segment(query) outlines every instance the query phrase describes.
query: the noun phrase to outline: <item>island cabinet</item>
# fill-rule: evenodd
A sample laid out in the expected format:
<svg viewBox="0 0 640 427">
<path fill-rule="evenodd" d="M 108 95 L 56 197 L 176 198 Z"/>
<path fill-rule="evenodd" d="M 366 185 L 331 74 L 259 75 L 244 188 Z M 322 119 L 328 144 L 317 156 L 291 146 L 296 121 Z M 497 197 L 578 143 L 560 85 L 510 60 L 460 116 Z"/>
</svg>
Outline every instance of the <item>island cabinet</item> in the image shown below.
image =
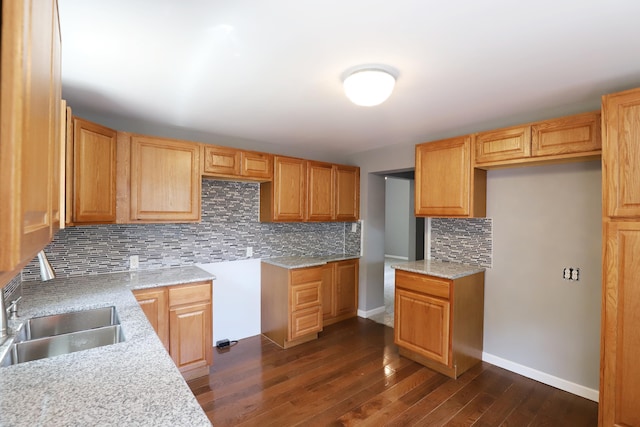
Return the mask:
<svg viewBox="0 0 640 427">
<path fill-rule="evenodd" d="M 322 300 L 323 266 L 289 269 L 263 262 L 261 262 L 261 333 L 283 348 L 289 348 L 316 339 L 319 332 L 323 329 L 322 312 Z"/>
<path fill-rule="evenodd" d="M 209 367 L 212 363 L 212 281 L 207 281 L 149 289 L 137 290 L 133 292 L 143 311 L 182 374 L 187 380 L 207 375 Z"/>
<path fill-rule="evenodd" d="M 637 355 L 640 350 L 640 312 L 638 308 L 640 299 L 640 88 L 605 96 L 602 103 L 603 125 L 603 259 L 603 277 L 599 411 L 599 426 L 640 426 L 640 411 L 637 406 L 640 399 L 640 366 L 637 362 Z"/>
<path fill-rule="evenodd" d="M 456 138 L 420 144 L 416 145 L 415 164 L 415 216 L 452 217 L 482 217 L 486 215 L 486 171 L 472 168 L 471 136 L 465 136 Z"/>
<path fill-rule="evenodd" d="M 455 379 L 470 368 L 481 361 L 483 344 L 484 272 L 477 273 L 452 280 L 396 269 L 395 282 L 394 340 L 400 349 L 400 354 Z"/>
<path fill-rule="evenodd" d="M 528 164 L 540 164 L 574 160 L 586 160 L 598 158 L 601 153 L 601 118 L 599 112 L 591 112 L 512 127 L 483 132 L 473 135 L 473 142 L 475 154 L 474 166 L 481 168 L 489 168 Z"/>
<path fill-rule="evenodd" d="M 327 263 L 323 269 L 322 294 L 323 320 L 323 325 L 326 326 L 353 317 L 357 316 L 358 300 L 358 285 L 359 263 L 359 259 L 354 259 Z"/>
<path fill-rule="evenodd" d="M 273 155 L 266 153 L 240 150 L 238 149 L 207 144 L 202 144 L 203 175 L 209 177 L 257 181 L 268 181 L 272 179 L 273 175 Z"/>
<path fill-rule="evenodd" d="M 69 193 L 67 210 L 70 214 L 69 224 L 116 223 L 116 155 L 117 131 L 77 117 L 72 117 L 73 135 L 66 154 L 71 160 L 66 172 Z"/>
</svg>

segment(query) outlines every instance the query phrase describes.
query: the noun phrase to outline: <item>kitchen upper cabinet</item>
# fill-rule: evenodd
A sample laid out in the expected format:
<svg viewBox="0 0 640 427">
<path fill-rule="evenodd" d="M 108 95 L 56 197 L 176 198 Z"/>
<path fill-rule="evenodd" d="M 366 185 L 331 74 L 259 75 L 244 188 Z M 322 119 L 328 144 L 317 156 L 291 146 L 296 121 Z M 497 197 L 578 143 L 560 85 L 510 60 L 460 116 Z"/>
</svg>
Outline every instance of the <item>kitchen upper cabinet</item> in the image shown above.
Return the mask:
<svg viewBox="0 0 640 427">
<path fill-rule="evenodd" d="M 306 206 L 307 202 L 306 183 L 306 165 L 307 161 L 302 159 L 279 156 L 274 156 L 274 173 L 273 182 L 261 183 L 260 194 L 260 220 L 265 222 L 278 221 L 301 222 L 306 220 Z"/>
<path fill-rule="evenodd" d="M 483 345 L 484 295 L 484 273 L 478 273 L 453 280 L 399 270 L 395 271 L 394 341 L 400 348 L 400 354 L 455 379 L 473 366 L 481 361 Z"/>
<path fill-rule="evenodd" d="M 323 326 L 323 278 L 325 273 L 324 266 L 293 269 L 287 269 L 263 262 L 261 266 L 261 333 L 283 348 L 289 348 L 316 339 Z"/>
<path fill-rule="evenodd" d="M 307 221 L 332 221 L 335 217 L 335 197 L 334 168 L 332 164 L 312 161 L 308 161 L 306 166 L 307 170 Z"/>
<path fill-rule="evenodd" d="M 599 111 L 539 122 L 532 125 L 531 153 L 532 157 L 553 156 L 559 156 L 577 154 L 581 156 L 592 155 L 597 156 L 601 154 L 602 145 L 601 130 L 601 116 Z"/>
<path fill-rule="evenodd" d="M 0 271 L 8 272 L 19 269 L 30 260 L 51 240 L 59 207 L 54 206 L 54 187 L 59 185 L 60 176 L 55 176 L 54 162 L 59 158 L 61 144 L 55 144 L 59 133 L 59 121 L 55 111 L 61 102 L 60 59 L 60 30 L 57 18 L 57 3 L 53 1 L 33 1 L 2 1 L 1 71 L 2 79 L 2 91 L 0 99 L 0 181 L 0 198 L 3 202 L 0 207 Z"/>
<path fill-rule="evenodd" d="M 240 150 L 233 148 L 204 144 L 202 145 L 203 155 L 203 175 L 210 177 L 231 178 L 246 180 L 264 181 L 273 179 L 273 155 L 266 153 Z"/>
<path fill-rule="evenodd" d="M 323 307 L 323 325 L 328 325 L 353 317 L 357 316 L 358 298 L 358 285 L 359 263 L 359 259 L 352 259 L 327 263 L 323 269 L 322 291 L 323 293 L 322 301 Z"/>
<path fill-rule="evenodd" d="M 544 164 L 575 160 L 590 160 L 600 157 L 601 150 L 600 113 L 593 112 L 542 121 L 519 126 L 483 132 L 473 135 L 473 143 L 475 156 L 474 165 L 479 168 L 490 168 L 531 164 Z"/>
<path fill-rule="evenodd" d="M 420 144 L 416 146 L 415 191 L 415 216 L 452 217 L 473 217 L 486 216 L 486 171 L 471 168 L 471 136 L 465 136 L 446 140 Z"/>
<path fill-rule="evenodd" d="M 480 133 L 476 134 L 474 142 L 475 150 L 475 163 L 479 165 L 485 163 L 507 160 L 525 158 L 531 155 L 531 126 L 522 126 Z"/>
<path fill-rule="evenodd" d="M 73 158 L 72 168 L 67 171 L 68 179 L 73 183 L 72 188 L 71 206 L 66 207 L 72 212 L 71 222 L 75 224 L 100 223 L 116 223 L 116 131 L 74 116 L 73 121 L 73 141 L 71 149 L 68 155 Z"/>
<path fill-rule="evenodd" d="M 155 288 L 136 290 L 132 291 L 135 297 L 154 330 L 160 339 L 166 350 L 170 352 L 169 339 L 169 325 L 168 294 L 166 288 L 162 287 L 160 288 Z"/>
<path fill-rule="evenodd" d="M 335 197 L 335 220 L 340 221 L 357 221 L 359 218 L 360 197 L 360 169 L 354 166 L 334 165 Z"/>
<path fill-rule="evenodd" d="M 640 218 L 640 88 L 603 97 L 603 179 L 603 202 L 606 215 L 613 218 Z"/>
<path fill-rule="evenodd" d="M 139 135 L 132 135 L 130 146 L 130 220 L 137 222 L 196 222 L 200 220 L 200 199 L 201 185 L 200 162 L 200 146 L 196 143 L 150 137 Z"/>
</svg>

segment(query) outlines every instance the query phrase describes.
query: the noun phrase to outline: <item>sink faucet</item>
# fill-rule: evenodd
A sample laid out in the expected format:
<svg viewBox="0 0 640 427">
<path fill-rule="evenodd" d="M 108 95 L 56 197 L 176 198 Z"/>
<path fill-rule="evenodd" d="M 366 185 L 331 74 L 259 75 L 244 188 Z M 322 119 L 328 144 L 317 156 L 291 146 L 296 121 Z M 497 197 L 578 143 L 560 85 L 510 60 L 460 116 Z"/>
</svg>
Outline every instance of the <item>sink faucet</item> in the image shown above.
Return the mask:
<svg viewBox="0 0 640 427">
<path fill-rule="evenodd" d="M 0 295 L 0 344 L 4 342 L 8 335 L 8 328 L 7 326 L 8 322 L 7 315 L 8 311 L 10 314 L 9 318 L 13 320 L 18 318 L 18 308 L 17 303 L 21 300 L 22 296 L 19 297 L 15 300 L 11 301 L 8 307 L 5 308 L 5 302 L 4 295 Z"/>
</svg>

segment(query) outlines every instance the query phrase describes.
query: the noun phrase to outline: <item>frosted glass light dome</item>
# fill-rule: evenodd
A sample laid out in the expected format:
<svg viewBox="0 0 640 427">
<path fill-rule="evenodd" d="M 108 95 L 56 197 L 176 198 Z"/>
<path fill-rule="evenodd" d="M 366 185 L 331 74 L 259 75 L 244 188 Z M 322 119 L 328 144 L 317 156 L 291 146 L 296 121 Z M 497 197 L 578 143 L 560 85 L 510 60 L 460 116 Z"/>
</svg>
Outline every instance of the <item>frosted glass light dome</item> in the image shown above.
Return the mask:
<svg viewBox="0 0 640 427">
<path fill-rule="evenodd" d="M 378 69 L 364 69 L 356 71 L 351 74 L 344 80 L 343 84 L 346 96 L 355 104 L 361 106 L 375 106 L 380 104 L 386 100 L 391 94 L 395 85 L 395 77 L 386 71 Z"/>
</svg>

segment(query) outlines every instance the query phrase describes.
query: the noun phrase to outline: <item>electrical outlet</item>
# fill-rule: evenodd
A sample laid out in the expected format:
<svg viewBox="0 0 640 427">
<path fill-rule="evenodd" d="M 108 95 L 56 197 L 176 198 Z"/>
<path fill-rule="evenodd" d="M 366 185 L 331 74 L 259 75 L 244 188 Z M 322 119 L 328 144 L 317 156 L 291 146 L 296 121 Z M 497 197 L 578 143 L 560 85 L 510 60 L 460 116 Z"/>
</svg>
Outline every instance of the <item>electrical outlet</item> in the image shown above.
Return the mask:
<svg viewBox="0 0 640 427">
<path fill-rule="evenodd" d="M 567 280 L 578 281 L 579 279 L 579 275 L 580 271 L 579 268 L 575 268 L 565 267 L 563 270 L 563 279 Z"/>
<path fill-rule="evenodd" d="M 251 247 L 247 247 L 246 250 L 246 256 L 248 257 L 252 257 L 253 255 L 253 248 Z"/>
<path fill-rule="evenodd" d="M 563 279 L 567 279 L 567 280 L 571 279 L 571 269 L 567 267 L 566 266 L 563 270 Z"/>
<path fill-rule="evenodd" d="M 352 223 L 351 232 L 354 233 L 357 231 L 357 225 L 356 223 Z"/>
<path fill-rule="evenodd" d="M 130 270 L 134 270 L 138 269 L 139 265 L 139 256 L 137 255 L 132 255 L 134 256 L 130 256 Z"/>
<path fill-rule="evenodd" d="M 579 268 L 574 268 L 571 274 L 571 280 L 579 281 Z"/>
</svg>

